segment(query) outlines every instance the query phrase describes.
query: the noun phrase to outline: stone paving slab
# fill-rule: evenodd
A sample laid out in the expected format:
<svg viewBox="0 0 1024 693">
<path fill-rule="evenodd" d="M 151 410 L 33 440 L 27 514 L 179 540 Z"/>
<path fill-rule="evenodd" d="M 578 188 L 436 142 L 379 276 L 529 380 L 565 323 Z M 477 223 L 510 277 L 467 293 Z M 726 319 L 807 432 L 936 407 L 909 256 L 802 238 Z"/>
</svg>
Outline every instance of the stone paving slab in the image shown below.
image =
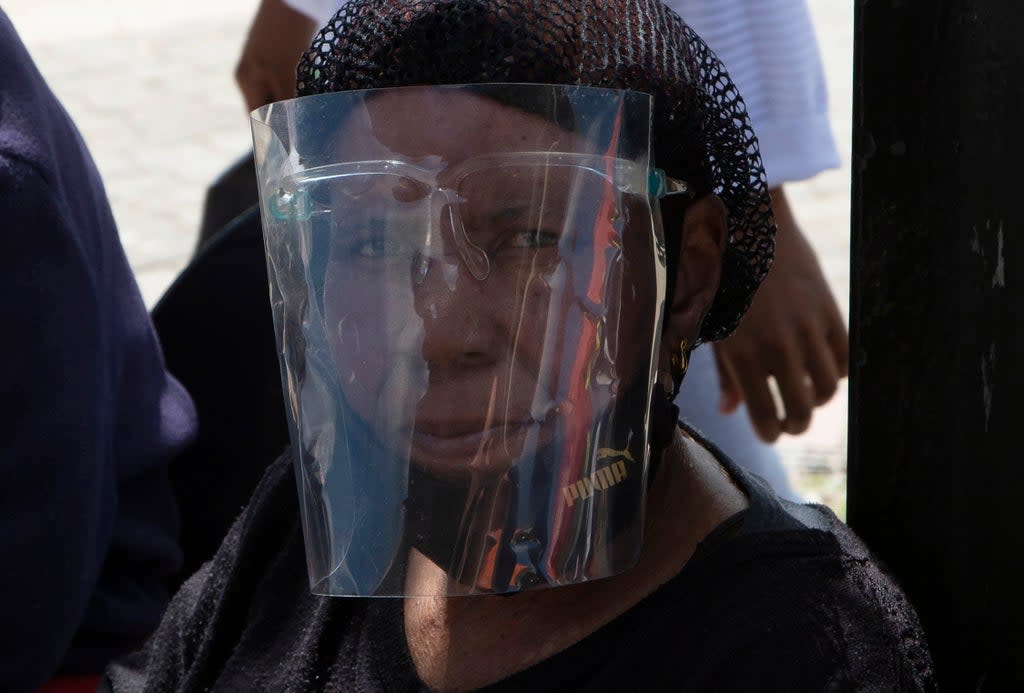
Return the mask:
<svg viewBox="0 0 1024 693">
<path fill-rule="evenodd" d="M 182 0 L 166 3 L 140 3 L 134 0 L 7 0 L 2 3 L 50 84 L 78 124 L 104 178 L 125 247 L 148 306 L 152 306 L 187 261 L 194 245 L 205 186 L 251 146 L 247 120 L 232 74 L 244 35 L 258 0 Z M 798 218 L 820 256 L 827 277 L 844 311 L 848 312 L 850 111 L 852 94 L 852 4 L 826 0 L 809 0 L 826 66 L 833 126 L 843 159 L 843 167 L 787 188 Z M 799 437 L 784 436 L 777 445 L 798 486 L 809 499 L 825 501 L 842 512 L 845 505 L 846 383 L 830 403 L 816 412 L 810 431 Z"/>
</svg>

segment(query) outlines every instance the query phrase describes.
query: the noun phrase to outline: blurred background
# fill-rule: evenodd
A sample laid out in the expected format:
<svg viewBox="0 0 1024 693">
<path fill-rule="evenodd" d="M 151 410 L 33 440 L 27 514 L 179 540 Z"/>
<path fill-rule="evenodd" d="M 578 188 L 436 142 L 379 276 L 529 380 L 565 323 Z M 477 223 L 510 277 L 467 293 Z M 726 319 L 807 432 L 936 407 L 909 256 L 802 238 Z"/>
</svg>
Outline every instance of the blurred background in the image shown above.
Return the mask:
<svg viewBox="0 0 1024 693">
<path fill-rule="evenodd" d="M 118 0 L 5 0 L 3 5 L 48 82 L 78 124 L 105 181 L 123 242 L 147 304 L 152 307 L 188 260 L 195 244 L 206 186 L 251 146 L 247 116 L 232 74 L 258 0 L 181 0 L 159 3 Z M 824 61 L 829 88 L 832 125 L 843 162 L 841 169 L 830 171 L 804 183 L 788 184 L 785 188 L 804 231 L 815 248 L 845 316 L 849 311 L 849 226 L 853 5 L 832 0 L 808 0 Z M 811 428 L 800 437 L 783 436 L 777 444 L 797 489 L 810 501 L 825 502 L 845 518 L 847 388 L 844 381 L 832 402 L 816 411 Z"/>
</svg>

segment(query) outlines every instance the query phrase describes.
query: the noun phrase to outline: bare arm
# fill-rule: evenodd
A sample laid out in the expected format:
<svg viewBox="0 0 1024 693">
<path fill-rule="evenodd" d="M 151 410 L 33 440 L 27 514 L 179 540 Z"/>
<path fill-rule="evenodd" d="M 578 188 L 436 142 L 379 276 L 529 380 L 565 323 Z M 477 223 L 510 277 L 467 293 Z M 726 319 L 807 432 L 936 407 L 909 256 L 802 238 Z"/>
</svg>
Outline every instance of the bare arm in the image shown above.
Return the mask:
<svg viewBox="0 0 1024 693">
<path fill-rule="evenodd" d="M 315 21 L 289 7 L 280 0 L 262 0 L 245 41 L 235 72 L 235 77 L 249 111 L 271 102 L 295 96 L 296 67 L 302 52 L 309 47 L 311 37 L 318 27 Z"/>
<path fill-rule="evenodd" d="M 807 430 L 814 408 L 828 401 L 836 391 L 839 379 L 848 373 L 848 334 L 837 304 L 828 286 L 814 252 L 797 224 L 781 187 L 771 190 L 778 229 L 775 264 L 756 295 L 750 308 L 734 335 L 714 346 L 724 393 L 719 408 L 727 414 L 745 400 L 755 430 L 762 439 L 772 443 L 781 433 L 797 434 Z M 779 417 L 769 387 L 768 378 L 775 378 L 786 410 Z"/>
</svg>

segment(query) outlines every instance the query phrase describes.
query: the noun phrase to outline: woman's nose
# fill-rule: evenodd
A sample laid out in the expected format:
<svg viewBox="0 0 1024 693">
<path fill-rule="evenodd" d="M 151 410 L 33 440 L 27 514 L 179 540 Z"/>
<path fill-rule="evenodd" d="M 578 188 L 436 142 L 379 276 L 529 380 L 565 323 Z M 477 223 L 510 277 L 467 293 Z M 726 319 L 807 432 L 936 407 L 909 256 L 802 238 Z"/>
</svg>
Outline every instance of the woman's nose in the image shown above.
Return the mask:
<svg viewBox="0 0 1024 693">
<path fill-rule="evenodd" d="M 491 365 L 496 362 L 503 347 L 507 330 L 503 327 L 501 306 L 504 302 L 493 294 L 494 282 L 476 278 L 472 270 L 456 252 L 427 260 L 420 270 L 421 276 L 414 286 L 416 312 L 423 322 L 424 335 L 422 353 L 424 360 L 434 367 L 473 367 Z"/>
</svg>

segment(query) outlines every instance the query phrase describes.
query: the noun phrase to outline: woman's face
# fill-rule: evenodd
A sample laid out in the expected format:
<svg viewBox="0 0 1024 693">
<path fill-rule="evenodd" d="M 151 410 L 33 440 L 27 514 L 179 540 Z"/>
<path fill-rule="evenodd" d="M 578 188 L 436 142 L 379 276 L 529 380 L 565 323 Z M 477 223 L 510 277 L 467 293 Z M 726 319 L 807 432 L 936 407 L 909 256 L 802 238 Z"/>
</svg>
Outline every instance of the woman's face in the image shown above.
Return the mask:
<svg viewBox="0 0 1024 693">
<path fill-rule="evenodd" d="M 381 441 L 431 471 L 447 476 L 469 468 L 500 473 L 514 463 L 525 447 L 543 448 L 570 421 L 586 426 L 650 361 L 656 308 L 654 235 L 648 201 L 620 194 L 597 175 L 569 167 L 546 167 L 501 156 L 525 152 L 585 152 L 587 143 L 546 120 L 478 95 L 427 88 L 381 93 L 347 119 L 341 138 L 340 161 L 403 160 L 417 169 L 352 178 L 332 188 L 332 248 L 324 279 L 324 320 L 345 401 Z"/>
</svg>

